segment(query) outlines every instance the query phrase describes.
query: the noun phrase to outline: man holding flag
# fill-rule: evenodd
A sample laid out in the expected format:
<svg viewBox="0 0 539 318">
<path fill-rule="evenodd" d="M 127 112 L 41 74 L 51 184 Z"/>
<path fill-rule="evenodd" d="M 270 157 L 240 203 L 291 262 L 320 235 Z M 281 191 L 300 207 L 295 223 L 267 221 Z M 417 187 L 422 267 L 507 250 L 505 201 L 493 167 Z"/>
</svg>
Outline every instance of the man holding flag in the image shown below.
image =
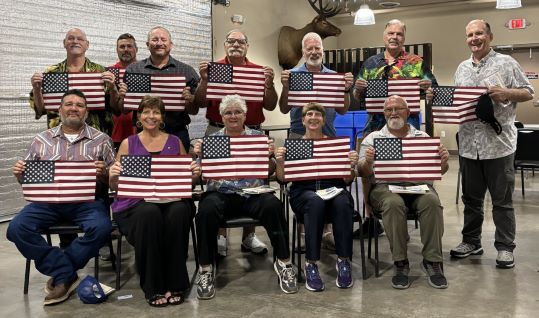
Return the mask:
<svg viewBox="0 0 539 318">
<path fill-rule="evenodd" d="M 387 123 L 381 130 L 370 133 L 362 142 L 359 157 L 359 165 L 360 175 L 368 179 L 370 191 L 367 198 L 375 213 L 382 219 L 392 251 L 395 268 L 395 274 L 392 279 L 392 286 L 397 289 L 405 289 L 409 287 L 410 283 L 408 278 L 409 266 L 407 255 L 407 213 L 408 207 L 416 211 L 419 217 L 421 229 L 421 240 L 424 245 L 422 252 L 423 256 L 422 267 L 427 274 L 429 283 L 433 288 L 447 288 L 447 281 L 444 275 L 442 259 L 443 211 L 438 195 L 432 185 L 432 181 L 420 182 L 416 181 L 410 182 L 415 177 L 405 178 L 399 181 L 381 181 L 376 173 L 377 158 L 389 152 L 385 149 L 374 148 L 380 139 L 391 138 L 401 138 L 414 139 L 425 138 L 425 142 L 431 138 L 426 134 L 406 122 L 410 113 L 406 100 L 399 96 L 393 95 L 386 100 L 384 107 L 384 115 Z M 439 177 L 448 170 L 448 151 L 442 144 L 433 150 L 434 154 L 421 154 L 421 159 L 428 156 L 435 157 L 431 161 L 440 163 L 437 169 Z M 423 194 L 398 194 L 390 191 L 389 185 L 417 185 L 418 183 L 426 184 L 429 190 Z M 433 174 L 434 167 L 420 167 L 425 163 L 413 164 L 421 168 L 415 171 L 418 175 Z M 436 179 L 436 176 L 431 176 L 428 180 Z M 402 157 L 404 157 L 404 150 L 402 150 Z"/>
<path fill-rule="evenodd" d="M 265 118 L 263 112 L 264 109 L 270 111 L 274 110 L 276 106 L 278 97 L 274 85 L 274 72 L 272 68 L 267 66 L 263 67 L 252 62 L 246 57 L 249 47 L 247 35 L 242 31 L 236 29 L 228 32 L 225 38 L 224 45 L 226 56 L 214 63 L 221 64 L 230 64 L 235 67 L 243 66 L 257 68 L 262 68 L 264 80 L 261 89 L 263 89 L 263 96 L 261 101 L 255 100 L 246 100 L 248 111 L 245 124 L 252 129 L 260 130 L 260 125 L 264 122 Z M 206 131 L 206 135 L 211 135 L 224 127 L 219 111 L 219 107 L 220 99 L 207 99 L 208 91 L 208 70 L 209 62 L 202 62 L 199 66 L 199 70 L 201 78 L 196 94 L 196 103 L 202 108 L 207 108 L 206 117 L 208 120 L 208 126 Z"/>
<path fill-rule="evenodd" d="M 185 149 L 189 149 L 189 133 L 186 126 L 190 123 L 189 114 L 196 115 L 199 109 L 194 102 L 194 93 L 200 78 L 192 67 L 173 58 L 170 54 L 173 44 L 170 32 L 165 27 L 157 26 L 149 30 L 146 44 L 151 56 L 131 64 L 126 68 L 126 73 L 153 74 L 175 75 L 180 74 L 185 77 L 185 87 L 181 93 L 185 102 L 185 111 L 167 111 L 165 117 L 164 128 L 165 132 L 172 134 L 180 138 Z"/>
<path fill-rule="evenodd" d="M 118 105 L 118 91 L 115 85 L 115 76 L 110 72 L 106 71 L 104 67 L 89 60 L 85 55 L 90 43 L 87 39 L 86 34 L 81 30 L 77 28 L 73 28 L 68 31 L 63 41 L 63 45 L 66 50 L 67 56 L 65 60 L 57 64 L 49 66 L 43 74 L 39 72 L 34 74 L 31 79 L 32 89 L 29 100 L 30 106 L 35 112 L 35 118 L 38 119 L 46 113 L 47 117 L 47 124 L 48 128 L 56 127 L 60 121 L 59 114 L 55 111 L 45 111 L 45 104 L 42 90 L 44 73 L 93 73 L 97 72 L 102 74 L 100 77 L 104 83 L 107 96 L 109 101 L 104 110 L 92 110 L 88 111 L 87 123 L 92 127 L 109 135 L 111 135 L 113 123 L 112 114 L 120 115 L 121 111 Z"/>
<path fill-rule="evenodd" d="M 100 197 L 94 200 L 93 196 L 89 199 L 68 201 L 64 198 L 78 192 L 81 185 L 71 184 L 72 190 L 63 190 L 54 191 L 54 186 L 49 190 L 48 201 L 38 198 L 23 208 L 10 223 L 7 232 L 7 238 L 14 243 L 25 258 L 34 260 L 37 269 L 42 273 L 51 277 L 47 283 L 48 294 L 45 298 L 44 305 L 50 305 L 67 300 L 77 286 L 79 281 L 76 271 L 84 267 L 90 258 L 94 257 L 110 236 L 111 226 L 108 207 Z M 29 162 L 37 160 L 57 162 L 59 161 L 73 163 L 90 161 L 94 170 L 93 186 L 96 182 L 108 186 L 108 167 L 114 163 L 114 152 L 111 138 L 85 123 L 88 113 L 84 94 L 77 90 L 70 90 L 63 96 L 59 112 L 61 124 L 37 135 L 32 142 L 23 160 L 18 160 L 13 168 L 13 174 L 22 185 L 24 193 L 25 174 L 30 174 Z M 76 238 L 66 249 L 50 246 L 39 232 L 61 221 L 71 221 L 85 230 L 84 237 Z M 38 181 L 45 187 L 44 181 Z"/>
</svg>

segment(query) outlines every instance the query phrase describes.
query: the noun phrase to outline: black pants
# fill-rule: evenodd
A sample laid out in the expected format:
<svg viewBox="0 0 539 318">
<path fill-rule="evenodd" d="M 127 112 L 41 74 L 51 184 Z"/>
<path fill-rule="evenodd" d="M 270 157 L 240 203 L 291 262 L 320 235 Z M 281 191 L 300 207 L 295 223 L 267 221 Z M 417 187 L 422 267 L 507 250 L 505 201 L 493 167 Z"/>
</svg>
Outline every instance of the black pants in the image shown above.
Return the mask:
<svg viewBox="0 0 539 318">
<path fill-rule="evenodd" d="M 289 248 L 287 242 L 287 230 L 283 207 L 279 199 L 272 194 L 267 193 L 258 195 L 253 195 L 248 198 L 235 194 L 225 194 L 217 192 L 205 192 L 199 204 L 199 210 L 196 216 L 197 240 L 199 252 L 200 265 L 208 265 L 213 264 L 216 242 L 217 233 L 222 222 L 229 218 L 236 216 L 248 216 L 259 219 L 266 230 L 274 250 L 275 255 L 279 259 L 289 259 Z"/>
<path fill-rule="evenodd" d="M 143 202 L 127 210 L 114 214 L 114 218 L 117 222 L 122 233 L 126 235 L 126 239 L 135 249 L 135 261 L 140 280 L 140 285 L 147 299 L 156 294 L 163 294 L 168 291 L 179 292 L 189 289 L 189 279 L 186 264 L 189 241 L 190 222 L 194 214 L 194 207 L 191 201 L 178 201 L 163 204 Z"/>
</svg>

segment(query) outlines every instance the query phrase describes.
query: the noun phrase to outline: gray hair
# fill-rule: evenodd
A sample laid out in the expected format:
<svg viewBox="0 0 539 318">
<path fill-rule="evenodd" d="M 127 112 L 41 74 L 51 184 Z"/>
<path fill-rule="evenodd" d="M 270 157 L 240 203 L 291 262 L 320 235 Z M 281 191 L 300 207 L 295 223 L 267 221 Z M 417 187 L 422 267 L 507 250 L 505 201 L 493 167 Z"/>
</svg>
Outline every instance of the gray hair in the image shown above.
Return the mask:
<svg viewBox="0 0 539 318">
<path fill-rule="evenodd" d="M 403 106 L 406 106 L 404 107 L 408 108 L 408 104 L 405 98 L 398 95 L 391 95 L 385 100 L 384 104 L 384 108 L 386 107 L 388 103 L 392 100 L 397 100 L 401 102 L 402 102 Z"/>
<path fill-rule="evenodd" d="M 305 35 L 302 40 L 302 52 L 305 48 L 305 44 L 304 43 L 308 40 L 315 40 L 319 42 L 323 50 L 323 44 L 322 39 L 319 34 L 318 34 L 314 32 L 310 32 L 306 34 Z"/>
<path fill-rule="evenodd" d="M 485 32 L 488 34 L 492 34 L 491 28 L 489 23 L 482 19 L 471 20 L 467 25 L 466 28 L 471 24 L 476 23 L 483 23 L 483 24 L 485 28 Z"/>
<path fill-rule="evenodd" d="M 245 100 L 240 96 L 236 94 L 232 95 L 228 95 L 224 97 L 219 105 L 219 112 L 221 116 L 223 115 L 227 107 L 232 106 L 239 106 L 245 114 L 246 112 L 247 114 L 247 106 Z"/>
<path fill-rule="evenodd" d="M 238 32 L 236 33 L 241 33 L 244 37 L 246 42 L 248 43 L 248 38 L 245 32 L 239 29 L 232 29 L 234 30 L 230 30 L 225 36 L 225 41 L 230 35 L 230 34 L 234 33 Z"/>
<path fill-rule="evenodd" d="M 401 21 L 397 19 L 393 19 L 389 21 L 385 24 L 384 33 L 385 35 L 385 31 L 389 26 L 393 25 L 397 25 L 401 26 L 402 29 L 404 34 L 406 34 L 406 24 Z"/>
<path fill-rule="evenodd" d="M 165 27 L 159 26 L 155 26 L 148 32 L 147 39 L 148 43 L 150 40 L 151 34 L 154 30 L 161 29 L 167 32 L 170 41 L 172 44 L 172 39 L 170 31 L 168 31 Z"/>
</svg>

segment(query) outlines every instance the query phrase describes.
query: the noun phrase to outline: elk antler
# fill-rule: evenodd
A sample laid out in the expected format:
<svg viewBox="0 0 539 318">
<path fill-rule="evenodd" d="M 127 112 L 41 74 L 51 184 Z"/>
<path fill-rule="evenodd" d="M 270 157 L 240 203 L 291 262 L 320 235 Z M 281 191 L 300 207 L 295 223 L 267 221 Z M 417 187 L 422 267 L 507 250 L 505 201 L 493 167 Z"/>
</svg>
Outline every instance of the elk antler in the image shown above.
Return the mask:
<svg viewBox="0 0 539 318">
<path fill-rule="evenodd" d="M 327 2 L 325 6 L 322 5 L 322 0 L 308 0 L 308 1 L 311 6 L 319 15 L 324 17 L 327 18 L 332 17 L 336 15 L 340 12 L 340 6 L 336 6 L 330 9 L 327 8 L 331 5 Z M 318 4 L 316 7 L 316 3 Z"/>
</svg>

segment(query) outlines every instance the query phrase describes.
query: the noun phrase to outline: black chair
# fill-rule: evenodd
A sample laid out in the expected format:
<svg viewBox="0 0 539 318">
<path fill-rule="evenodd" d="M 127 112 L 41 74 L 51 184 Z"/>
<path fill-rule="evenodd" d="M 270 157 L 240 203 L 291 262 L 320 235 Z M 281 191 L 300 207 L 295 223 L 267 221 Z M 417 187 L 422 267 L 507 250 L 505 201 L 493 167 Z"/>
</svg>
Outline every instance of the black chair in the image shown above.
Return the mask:
<svg viewBox="0 0 539 318">
<path fill-rule="evenodd" d="M 52 242 L 51 235 L 76 234 L 83 233 L 83 230 L 78 226 L 71 223 L 63 223 L 56 225 L 52 226 L 39 233 L 46 236 L 47 243 L 52 247 Z M 23 290 L 24 294 L 28 294 L 29 283 L 29 279 L 31 264 L 31 259 L 26 259 L 25 271 L 24 286 Z M 99 256 L 94 257 L 94 275 L 97 280 L 99 280 Z M 114 266 L 114 255 L 111 249 L 111 258 L 113 261 L 113 268 Z M 109 248 L 112 248 L 112 243 L 109 239 Z"/>
<path fill-rule="evenodd" d="M 297 275 L 298 282 L 304 282 L 302 267 L 301 255 L 305 254 L 305 251 L 301 249 L 301 232 L 299 226 L 303 221 L 298 218 L 293 213 L 292 234 L 292 247 L 291 251 L 292 257 L 292 263 L 297 266 L 298 270 L 298 277 Z M 364 243 L 363 238 L 363 233 L 360 233 L 360 250 L 362 267 L 362 277 L 364 281 L 367 277 L 366 270 Z M 286 214 L 288 217 L 290 211 L 289 196 L 288 190 L 289 189 L 285 188 L 285 197 L 284 195 L 285 203 Z M 360 232 L 362 228 L 362 219 L 361 214 L 357 213 L 356 214 L 358 218 Z M 356 186 L 355 190 L 357 198 L 359 192 L 357 183 L 359 179 L 355 178 Z M 355 203 L 357 209 L 359 207 L 359 203 L 357 199 Z M 351 190 L 351 186 L 350 184 L 349 190 Z M 296 262 L 296 256 L 297 258 L 297 265 Z"/>
<path fill-rule="evenodd" d="M 519 167 L 521 171 L 521 176 L 522 196 L 525 197 L 524 170 L 527 169 L 532 169 L 533 172 L 535 168 L 539 168 L 539 152 L 536 148 L 539 141 L 539 130 L 522 128 L 523 129 L 518 129 L 517 149 L 516 149 L 514 165 L 516 171 Z"/>
</svg>

